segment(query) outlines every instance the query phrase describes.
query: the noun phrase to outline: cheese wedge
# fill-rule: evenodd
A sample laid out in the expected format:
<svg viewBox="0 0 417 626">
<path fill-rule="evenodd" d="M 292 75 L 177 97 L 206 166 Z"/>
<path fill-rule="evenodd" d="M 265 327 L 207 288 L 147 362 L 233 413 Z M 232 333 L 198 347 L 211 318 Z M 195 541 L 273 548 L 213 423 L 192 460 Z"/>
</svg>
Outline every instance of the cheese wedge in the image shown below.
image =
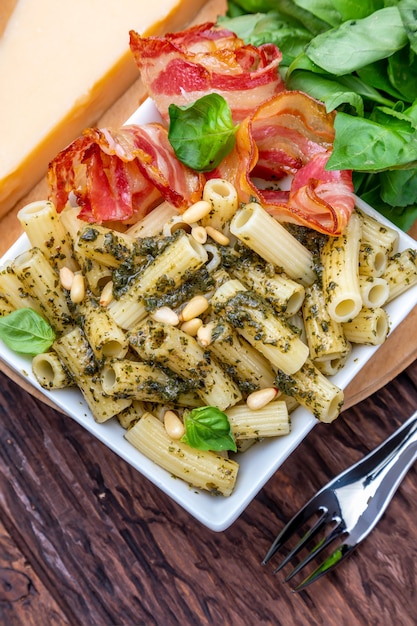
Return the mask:
<svg viewBox="0 0 417 626">
<path fill-rule="evenodd" d="M 114 101 L 138 78 L 139 74 L 129 48 L 129 30 L 133 29 L 144 35 L 160 34 L 185 28 L 206 2 L 202 0 L 75 0 L 64 3 L 53 0 L 18 0 L 13 2 L 0 38 L 0 218 L 45 175 L 49 161 L 88 126 L 92 125 Z"/>
</svg>

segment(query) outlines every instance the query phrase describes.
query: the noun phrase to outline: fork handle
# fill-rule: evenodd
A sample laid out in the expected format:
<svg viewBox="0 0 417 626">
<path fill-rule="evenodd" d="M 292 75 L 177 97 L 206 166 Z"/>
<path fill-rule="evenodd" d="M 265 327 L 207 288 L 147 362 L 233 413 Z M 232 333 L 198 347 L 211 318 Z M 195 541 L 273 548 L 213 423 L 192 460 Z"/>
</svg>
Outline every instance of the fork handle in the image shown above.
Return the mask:
<svg viewBox="0 0 417 626">
<path fill-rule="evenodd" d="M 407 472 L 417 457 L 417 410 L 396 431 L 374 450 L 354 466 L 357 471 L 356 480 L 360 475 L 364 475 L 363 486 L 369 497 L 369 503 L 363 518 L 363 529 L 367 534 L 378 522 Z M 358 533 L 357 540 L 360 541 L 361 528 L 362 524 L 358 524 L 354 534 Z"/>
</svg>

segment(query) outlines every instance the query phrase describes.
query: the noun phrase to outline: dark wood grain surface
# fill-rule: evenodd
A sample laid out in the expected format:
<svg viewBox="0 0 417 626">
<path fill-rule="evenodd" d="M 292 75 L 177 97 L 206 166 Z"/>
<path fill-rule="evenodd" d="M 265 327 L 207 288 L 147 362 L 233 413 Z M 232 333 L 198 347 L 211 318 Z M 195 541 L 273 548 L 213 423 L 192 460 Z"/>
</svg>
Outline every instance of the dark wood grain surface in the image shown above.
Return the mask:
<svg viewBox="0 0 417 626">
<path fill-rule="evenodd" d="M 235 523 L 226 531 L 218 534 L 205 528 L 70 418 L 52 410 L 0 373 L 0 625 L 11 626 L 95 625 L 102 626 L 225 624 L 232 626 L 282 625 L 411 626 L 417 624 L 417 479 L 415 467 L 411 469 L 377 528 L 340 568 L 297 595 L 282 584 L 281 574 L 273 575 L 273 565 L 261 566 L 261 560 L 274 536 L 292 514 L 325 482 L 387 437 L 417 406 L 417 363 L 413 364 L 386 387 L 346 412 L 332 425 L 318 424 Z"/>
</svg>

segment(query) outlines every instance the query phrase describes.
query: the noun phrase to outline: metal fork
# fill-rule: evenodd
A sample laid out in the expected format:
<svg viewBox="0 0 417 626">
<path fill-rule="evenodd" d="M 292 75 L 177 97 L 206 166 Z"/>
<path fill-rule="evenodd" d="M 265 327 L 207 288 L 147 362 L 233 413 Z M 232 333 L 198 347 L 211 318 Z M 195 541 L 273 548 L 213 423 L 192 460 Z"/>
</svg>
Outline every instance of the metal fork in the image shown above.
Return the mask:
<svg viewBox="0 0 417 626">
<path fill-rule="evenodd" d="M 317 557 L 322 554 L 334 542 L 339 539 L 337 547 L 292 591 L 299 591 L 333 569 L 351 553 L 368 535 L 380 519 L 405 475 L 417 457 L 417 410 L 408 420 L 380 445 L 357 463 L 348 468 L 319 490 L 316 494 L 287 524 L 275 539 L 262 562 L 264 566 L 284 545 L 293 535 L 302 530 L 304 525 L 318 514 L 318 518 L 303 535 L 274 571 L 279 572 L 314 538 L 321 534 L 323 535 L 307 555 L 285 578 L 285 582 L 289 581 Z M 325 533 L 330 525 L 329 533 Z"/>
</svg>

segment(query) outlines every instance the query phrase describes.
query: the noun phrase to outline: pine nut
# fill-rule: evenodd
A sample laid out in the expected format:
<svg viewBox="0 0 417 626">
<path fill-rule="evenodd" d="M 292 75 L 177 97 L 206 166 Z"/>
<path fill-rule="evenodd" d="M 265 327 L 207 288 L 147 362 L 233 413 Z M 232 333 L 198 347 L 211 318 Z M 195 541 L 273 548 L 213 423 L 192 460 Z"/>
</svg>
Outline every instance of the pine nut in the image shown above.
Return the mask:
<svg viewBox="0 0 417 626">
<path fill-rule="evenodd" d="M 70 293 L 70 297 L 71 301 L 75 304 L 82 302 L 85 296 L 85 285 L 84 276 L 80 273 L 74 275 L 74 278 L 71 286 Z"/>
<path fill-rule="evenodd" d="M 206 226 L 206 231 L 209 236 L 217 243 L 220 245 L 226 246 L 230 244 L 230 239 L 220 231 L 210 226 Z"/>
<path fill-rule="evenodd" d="M 203 347 L 207 347 L 212 341 L 213 330 L 215 326 L 215 322 L 209 322 L 209 323 L 199 328 L 197 334 L 197 338 L 199 342 Z"/>
<path fill-rule="evenodd" d="M 266 388 L 260 389 L 251 393 L 247 398 L 246 403 L 248 407 L 252 410 L 257 410 L 262 408 L 268 404 L 276 397 L 278 393 L 278 388 L 273 387 Z"/>
<path fill-rule="evenodd" d="M 164 426 L 167 433 L 170 438 L 177 440 L 181 439 L 185 432 L 185 428 L 183 423 L 176 413 L 171 410 L 167 410 L 164 415 Z"/>
<path fill-rule="evenodd" d="M 185 210 L 183 214 L 182 213 L 182 218 L 186 223 L 191 224 L 200 220 L 208 214 L 212 208 L 212 206 L 210 202 L 204 200 L 200 200 L 195 203 Z"/>
<path fill-rule="evenodd" d="M 192 298 L 185 306 L 180 315 L 181 321 L 188 321 L 202 314 L 209 307 L 209 303 L 207 299 L 202 295 L 197 295 Z"/>
<path fill-rule="evenodd" d="M 202 226 L 193 226 L 191 232 L 192 237 L 193 237 L 198 243 L 205 244 L 207 240 L 207 233 L 206 229 Z"/>
<path fill-rule="evenodd" d="M 197 335 L 198 331 L 203 324 L 202 320 L 200 318 L 196 317 L 183 323 L 180 328 L 189 335 L 194 337 Z"/>
<path fill-rule="evenodd" d="M 71 288 L 74 278 L 74 272 L 69 268 L 64 266 L 60 268 L 59 272 L 60 282 L 63 288 L 69 291 L 71 290 Z"/>
<path fill-rule="evenodd" d="M 176 326 L 179 324 L 179 317 L 175 311 L 169 307 L 163 306 L 153 312 L 151 316 L 153 320 Z"/>
<path fill-rule="evenodd" d="M 113 281 L 109 281 L 104 287 L 101 293 L 99 302 L 102 307 L 107 306 L 113 299 Z"/>
</svg>

